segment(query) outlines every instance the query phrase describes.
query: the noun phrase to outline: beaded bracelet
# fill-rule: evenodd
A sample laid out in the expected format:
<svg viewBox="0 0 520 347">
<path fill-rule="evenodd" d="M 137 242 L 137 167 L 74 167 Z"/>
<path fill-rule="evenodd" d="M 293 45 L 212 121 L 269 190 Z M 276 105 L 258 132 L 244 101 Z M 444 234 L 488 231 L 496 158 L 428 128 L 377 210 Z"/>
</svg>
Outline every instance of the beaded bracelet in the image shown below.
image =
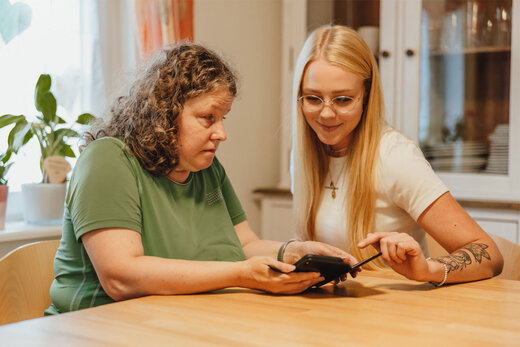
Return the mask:
<svg viewBox="0 0 520 347">
<path fill-rule="evenodd" d="M 285 241 L 280 247 L 278 252 L 277 259 L 278 261 L 283 262 L 283 256 L 286 248 L 288 244 L 297 240 L 292 239 L 291 240 Z"/>
<path fill-rule="evenodd" d="M 437 287 L 440 287 L 445 284 L 445 283 L 447 279 L 448 272 L 448 268 L 446 264 L 445 263 L 441 263 L 444 267 L 444 277 L 442 281 L 440 282 L 436 282 L 430 281 L 429 283 Z M 432 258 L 427 258 L 427 260 L 430 260 Z"/>
</svg>

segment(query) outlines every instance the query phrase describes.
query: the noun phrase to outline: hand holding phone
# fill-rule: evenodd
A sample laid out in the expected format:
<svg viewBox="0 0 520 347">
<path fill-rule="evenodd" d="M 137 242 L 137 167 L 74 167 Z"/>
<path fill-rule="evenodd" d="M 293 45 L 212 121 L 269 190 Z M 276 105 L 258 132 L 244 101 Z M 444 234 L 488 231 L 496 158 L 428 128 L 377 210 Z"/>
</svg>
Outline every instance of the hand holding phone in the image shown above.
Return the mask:
<svg viewBox="0 0 520 347">
<path fill-rule="evenodd" d="M 308 254 L 304 256 L 294 264 L 295 268 L 294 272 L 319 272 L 325 279 L 321 282 L 318 283 L 314 286 L 318 287 L 342 276 L 348 273 L 352 273 L 358 269 L 359 267 L 376 258 L 383 254 L 379 253 L 367 259 L 366 259 L 351 267 L 349 264 L 343 262 L 343 258 L 311 254 Z"/>
</svg>

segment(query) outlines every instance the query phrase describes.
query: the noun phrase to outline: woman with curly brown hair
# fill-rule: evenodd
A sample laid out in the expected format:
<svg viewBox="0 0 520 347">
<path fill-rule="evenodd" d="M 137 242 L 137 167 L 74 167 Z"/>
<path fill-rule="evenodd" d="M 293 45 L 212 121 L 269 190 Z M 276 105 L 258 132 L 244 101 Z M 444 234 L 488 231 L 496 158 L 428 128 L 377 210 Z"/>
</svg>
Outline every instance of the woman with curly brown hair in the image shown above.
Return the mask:
<svg viewBox="0 0 520 347">
<path fill-rule="evenodd" d="M 118 98 L 110 111 L 110 119 L 92 127 L 82 153 L 75 166 L 67 193 L 62 240 L 55 259 L 55 279 L 50 289 L 52 304 L 45 314 L 55 314 L 151 294 L 176 294 L 202 292 L 232 286 L 239 286 L 279 293 L 298 293 L 323 280 L 318 273 L 291 273 L 294 261 L 308 253 L 338 256 L 351 265 L 357 261 L 345 252 L 320 242 L 297 242 L 283 243 L 258 239 L 251 229 L 224 169 L 214 156 L 219 144 L 226 139 L 223 122 L 237 92 L 235 76 L 225 62 L 215 53 L 197 44 L 183 43 L 161 51 L 132 85 L 127 94 Z M 270 266 L 278 268 L 281 272 L 273 271 Z"/>
</svg>

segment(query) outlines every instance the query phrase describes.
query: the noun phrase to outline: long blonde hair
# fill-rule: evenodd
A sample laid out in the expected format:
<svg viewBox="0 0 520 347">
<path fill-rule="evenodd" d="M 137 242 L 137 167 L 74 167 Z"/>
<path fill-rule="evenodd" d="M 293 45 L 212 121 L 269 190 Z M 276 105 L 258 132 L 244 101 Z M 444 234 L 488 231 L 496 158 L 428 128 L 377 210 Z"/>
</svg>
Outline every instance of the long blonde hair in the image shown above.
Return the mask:
<svg viewBox="0 0 520 347">
<path fill-rule="evenodd" d="M 358 125 L 353 131 L 353 136 L 347 155 L 348 188 L 346 197 L 347 205 L 347 232 L 350 247 L 349 252 L 360 260 L 368 257 L 376 253 L 372 246 L 361 250 L 356 247 L 357 243 L 366 237 L 367 233 L 373 232 L 376 198 L 375 185 L 376 167 L 379 156 L 379 143 L 385 123 L 384 116 L 384 104 L 376 61 L 369 48 L 356 31 L 347 27 L 326 25 L 319 28 L 312 32 L 306 41 L 298 58 L 294 73 L 292 114 L 293 132 L 292 162 L 294 201 L 297 229 L 300 237 L 309 240 L 316 240 L 315 223 L 329 162 L 325 146 L 318 138 L 306 121 L 297 102 L 301 92 L 302 77 L 310 62 L 321 59 L 354 73 L 364 80 L 365 90 L 362 117 Z M 369 268 L 383 267 L 381 260 L 370 264 Z"/>
</svg>

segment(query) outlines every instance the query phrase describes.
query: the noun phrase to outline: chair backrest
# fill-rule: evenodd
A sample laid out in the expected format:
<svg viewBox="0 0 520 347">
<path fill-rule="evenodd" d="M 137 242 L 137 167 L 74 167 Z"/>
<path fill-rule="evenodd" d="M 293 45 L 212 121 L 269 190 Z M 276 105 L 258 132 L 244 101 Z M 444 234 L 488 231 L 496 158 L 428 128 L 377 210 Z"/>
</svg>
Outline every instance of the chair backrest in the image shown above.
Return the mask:
<svg viewBox="0 0 520 347">
<path fill-rule="evenodd" d="M 501 274 L 496 277 L 507 279 L 516 280 L 520 280 L 520 245 L 514 243 L 510 241 L 499 236 L 494 235 L 490 235 L 494 240 L 504 259 L 504 266 Z"/>
<path fill-rule="evenodd" d="M 0 325 L 43 316 L 44 310 L 49 307 L 50 303 L 49 289 L 54 277 L 53 262 L 60 240 L 50 240 L 37 242 L 24 245 L 12 251 L 0 260 Z"/>
<path fill-rule="evenodd" d="M 504 266 L 501 274 L 495 277 L 506 279 L 515 280 L 520 280 L 520 245 L 514 243 L 499 236 L 493 235 L 490 234 L 504 258 Z M 428 249 L 431 258 L 447 255 L 448 254 L 440 244 L 439 244 L 431 237 L 427 233 Z"/>
</svg>

